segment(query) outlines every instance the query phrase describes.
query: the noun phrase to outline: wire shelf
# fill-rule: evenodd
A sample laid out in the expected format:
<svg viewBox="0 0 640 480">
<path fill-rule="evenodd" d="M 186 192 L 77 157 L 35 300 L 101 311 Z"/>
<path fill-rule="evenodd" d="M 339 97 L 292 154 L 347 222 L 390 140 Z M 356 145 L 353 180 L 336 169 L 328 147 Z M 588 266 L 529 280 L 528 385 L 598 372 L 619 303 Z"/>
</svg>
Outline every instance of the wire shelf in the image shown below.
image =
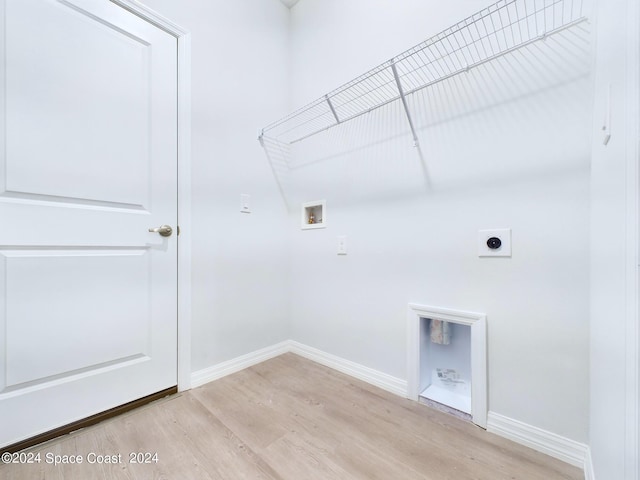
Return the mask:
<svg viewBox="0 0 640 480">
<path fill-rule="evenodd" d="M 403 102 L 416 145 L 417 137 L 406 102 L 405 97 L 430 86 L 509 53 L 587 20 L 583 12 L 583 0 L 501 0 L 369 71 L 283 118 L 263 128 L 259 137 L 262 143 L 266 137 L 288 144 L 293 144 L 398 100 Z"/>
</svg>

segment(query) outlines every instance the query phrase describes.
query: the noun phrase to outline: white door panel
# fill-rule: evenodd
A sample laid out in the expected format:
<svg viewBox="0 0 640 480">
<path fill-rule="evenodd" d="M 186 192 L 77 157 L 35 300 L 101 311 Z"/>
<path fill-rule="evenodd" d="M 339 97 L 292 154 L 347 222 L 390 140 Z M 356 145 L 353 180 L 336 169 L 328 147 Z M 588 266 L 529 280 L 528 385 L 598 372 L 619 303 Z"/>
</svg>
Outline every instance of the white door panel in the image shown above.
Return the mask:
<svg viewBox="0 0 640 480">
<path fill-rule="evenodd" d="M 149 203 L 151 96 L 151 79 L 150 44 L 92 16 L 89 12 L 78 10 L 64 3 L 25 0 L 7 2 L 7 93 L 7 119 L 6 192 L 24 193 L 145 206 Z M 53 175 L 57 182 L 49 181 Z"/>
<path fill-rule="evenodd" d="M 0 446 L 7 445 L 167 388 L 177 384 L 177 236 L 165 237 L 147 231 L 151 227 L 177 224 L 177 39 L 107 0 L 0 0 L 0 65 L 6 66 L 0 78 L 0 140 L 5 141 L 0 153 L 0 344 Z"/>
<path fill-rule="evenodd" d="M 136 357 L 147 357 L 150 353 L 151 314 L 149 266 L 150 257 L 144 249 L 116 251 L 73 250 L 65 251 L 45 250 L 9 252 L 0 252 L 6 257 L 4 271 L 0 270 L 6 281 L 5 289 L 7 299 L 5 308 L 6 336 L 6 386 L 10 387 L 25 383 L 35 384 L 45 382 L 56 376 L 69 376 L 86 369 Z M 104 339 L 119 339 L 105 343 Z M 40 361 L 44 355 L 46 362 Z"/>
</svg>

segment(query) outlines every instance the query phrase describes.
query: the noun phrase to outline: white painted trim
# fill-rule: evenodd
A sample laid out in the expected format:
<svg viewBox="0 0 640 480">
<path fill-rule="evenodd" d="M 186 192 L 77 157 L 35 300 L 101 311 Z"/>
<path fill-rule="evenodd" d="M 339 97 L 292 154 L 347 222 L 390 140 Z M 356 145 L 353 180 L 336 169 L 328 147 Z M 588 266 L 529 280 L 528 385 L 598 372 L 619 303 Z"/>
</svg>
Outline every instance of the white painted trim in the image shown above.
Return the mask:
<svg viewBox="0 0 640 480">
<path fill-rule="evenodd" d="M 192 343 L 191 328 L 192 315 L 191 300 L 192 239 L 191 168 L 191 36 L 187 32 L 178 37 L 178 152 L 179 159 L 178 168 L 178 218 L 180 230 L 178 246 L 178 357 L 178 386 L 181 391 L 190 389 L 191 369 L 191 347 Z"/>
<path fill-rule="evenodd" d="M 288 340 L 269 347 L 267 347 L 195 372 L 191 376 L 191 384 L 193 388 L 218 379 L 285 353 L 293 353 L 366 382 L 402 397 L 406 397 L 407 386 L 405 381 L 384 373 L 300 343 L 292 340 Z"/>
<path fill-rule="evenodd" d="M 111 2 L 127 10 L 160 28 L 178 39 L 183 36 L 189 35 L 189 32 L 165 17 L 164 17 L 137 0 L 108 0 Z"/>
<path fill-rule="evenodd" d="M 584 468 L 589 450 L 587 445 L 571 440 L 551 432 L 524 423 L 493 412 L 488 412 L 487 431 L 493 433 L 580 468 Z"/>
<path fill-rule="evenodd" d="M 436 319 L 469 326 L 471 327 L 471 375 L 472 379 L 471 406 L 471 414 L 473 423 L 484 428 L 487 427 L 488 398 L 487 393 L 487 362 L 486 315 L 481 313 L 454 310 L 446 308 L 421 305 L 412 303 L 408 305 L 407 330 L 407 398 L 418 401 L 420 378 L 420 322 L 422 318 Z"/>
<path fill-rule="evenodd" d="M 289 351 L 323 365 L 341 372 L 380 388 L 400 396 L 406 397 L 407 387 L 407 382 L 401 379 L 370 368 L 300 343 L 295 341 L 289 341 Z"/>
<path fill-rule="evenodd" d="M 191 273 L 191 234 L 192 230 L 191 215 L 191 40 L 189 32 L 135 0 L 109 0 L 113 3 L 131 12 L 175 37 L 177 41 L 178 71 L 178 134 L 178 218 L 180 230 L 178 245 L 178 352 L 178 387 L 180 391 L 191 389 Z"/>
<path fill-rule="evenodd" d="M 640 239 L 639 231 L 640 213 L 639 199 L 640 184 L 638 163 L 640 159 L 640 7 L 637 0 L 627 0 L 627 71 L 625 99 L 626 109 L 626 131 L 627 227 L 627 244 L 626 315 L 625 338 L 626 342 L 625 419 L 625 480 L 640 480 L 640 461 L 638 457 L 640 445 L 640 334 L 638 297 L 639 293 L 639 281 L 638 274 Z"/>
<path fill-rule="evenodd" d="M 190 382 L 192 388 L 195 388 L 228 375 L 232 374 L 290 351 L 290 341 L 285 341 L 275 345 L 258 350 L 195 372 L 191 376 Z"/>
<path fill-rule="evenodd" d="M 589 447 L 587 447 L 584 464 L 584 476 L 585 480 L 596 480 L 595 473 L 593 467 L 592 459 L 591 455 L 591 451 Z"/>
</svg>

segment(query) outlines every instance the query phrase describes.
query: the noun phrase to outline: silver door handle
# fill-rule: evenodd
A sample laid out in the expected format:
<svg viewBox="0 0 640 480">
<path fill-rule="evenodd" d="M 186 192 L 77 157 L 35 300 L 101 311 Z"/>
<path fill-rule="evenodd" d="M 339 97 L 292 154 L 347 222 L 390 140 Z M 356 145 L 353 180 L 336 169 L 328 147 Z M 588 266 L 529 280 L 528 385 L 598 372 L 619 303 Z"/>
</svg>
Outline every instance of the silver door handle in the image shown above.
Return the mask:
<svg viewBox="0 0 640 480">
<path fill-rule="evenodd" d="M 172 235 L 173 231 L 172 227 L 168 225 L 162 225 L 162 226 L 154 228 L 150 228 L 147 230 L 151 233 L 158 233 L 162 236 L 164 237 L 168 237 Z"/>
</svg>

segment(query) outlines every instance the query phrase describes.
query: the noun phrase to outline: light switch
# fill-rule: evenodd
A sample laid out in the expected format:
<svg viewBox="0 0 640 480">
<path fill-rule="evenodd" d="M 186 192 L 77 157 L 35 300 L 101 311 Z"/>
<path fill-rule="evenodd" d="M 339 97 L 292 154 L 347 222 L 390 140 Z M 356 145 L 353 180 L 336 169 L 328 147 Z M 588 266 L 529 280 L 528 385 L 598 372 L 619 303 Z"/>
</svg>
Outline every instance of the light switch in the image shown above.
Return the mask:
<svg viewBox="0 0 640 480">
<path fill-rule="evenodd" d="M 339 255 L 347 255 L 347 237 L 345 236 L 338 236 L 338 240 L 337 253 Z"/>
<path fill-rule="evenodd" d="M 251 213 L 250 204 L 250 195 L 246 194 L 241 194 L 241 206 L 240 211 L 243 213 Z"/>
</svg>

